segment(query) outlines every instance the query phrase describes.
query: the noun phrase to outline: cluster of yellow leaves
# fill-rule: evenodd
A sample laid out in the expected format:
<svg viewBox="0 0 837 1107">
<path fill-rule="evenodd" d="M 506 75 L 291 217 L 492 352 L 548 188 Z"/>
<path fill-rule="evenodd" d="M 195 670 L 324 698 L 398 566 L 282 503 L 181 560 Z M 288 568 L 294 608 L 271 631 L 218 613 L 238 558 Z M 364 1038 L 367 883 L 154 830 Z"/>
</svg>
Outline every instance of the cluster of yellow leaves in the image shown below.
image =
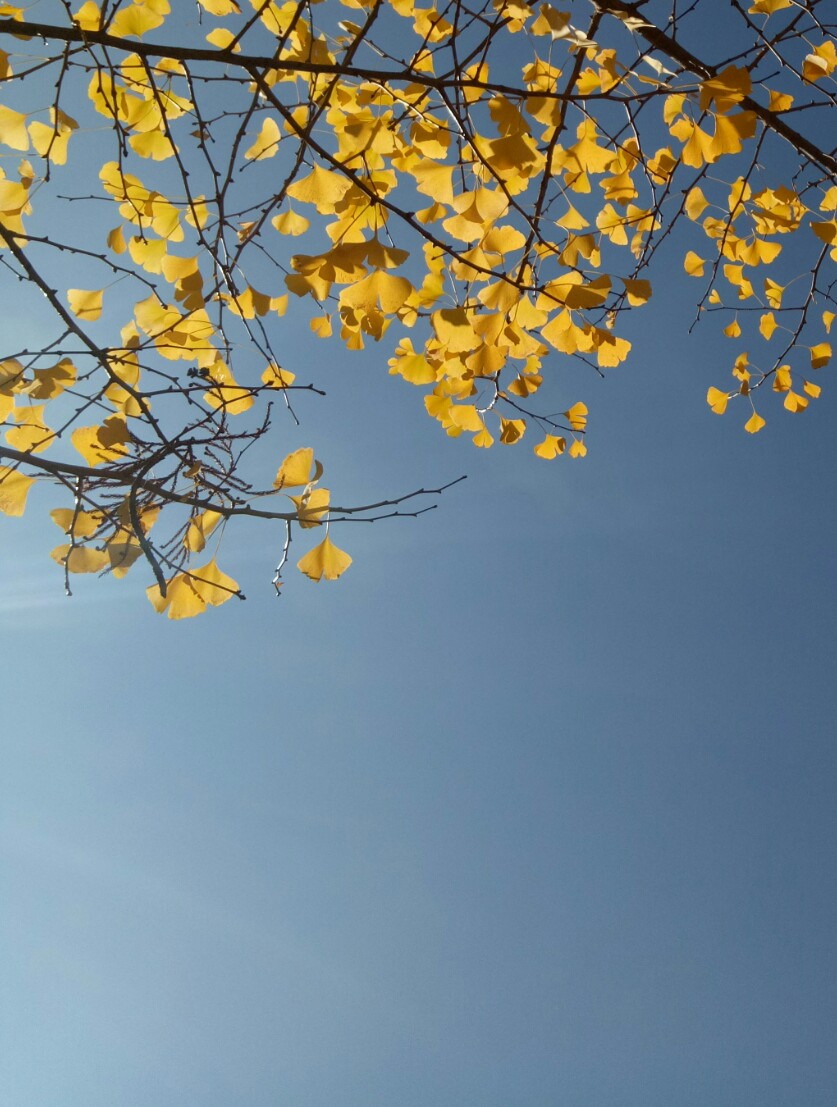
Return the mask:
<svg viewBox="0 0 837 1107">
<path fill-rule="evenodd" d="M 245 15 L 236 0 L 197 0 L 203 13 L 219 21 L 204 37 L 252 100 L 241 113 L 225 106 L 208 125 L 193 100 L 201 84 L 179 59 L 153 56 L 132 42 L 85 76 L 89 104 L 119 136 L 119 156 L 101 166 L 100 182 L 121 220 L 106 236 L 109 253 L 146 288 L 121 331 L 120 345 L 102 349 L 107 383 L 87 397 L 99 422 L 73 427 L 68 440 L 90 468 L 124 464 L 143 440 L 136 420 L 149 419 L 150 401 L 142 391 L 147 358 L 160 358 L 171 381 L 184 369 L 218 427 L 251 410 L 262 390 L 288 390 L 295 376 L 271 360 L 258 379 L 234 376 L 230 327 L 252 339 L 286 311 L 289 294 L 322 304 L 310 328 L 319 337 L 337 333 L 350 351 L 383 340 L 395 323 L 403 331 L 391 348 L 388 372 L 426 390 L 425 409 L 451 438 L 467 433 L 478 448 L 521 443 L 533 422 L 549 431 L 532 448 L 540 459 L 586 455 L 587 406 L 573 402 L 557 422 L 533 416 L 553 353 L 577 356 L 604 372 L 624 364 L 632 346 L 617 329 L 621 309 L 647 305 L 653 289 L 644 272 L 676 172 L 695 170 L 682 210 L 701 229 L 710 248 L 684 252 L 685 274 L 710 280 L 704 306 L 734 312 L 723 333 L 736 340 L 754 307 L 761 339 L 794 338 L 790 283 L 777 266 L 786 237 L 808 225 L 824 251 L 837 261 L 837 187 L 762 186 L 756 173 L 739 174 L 722 196 L 715 165 L 739 155 L 756 135 L 764 107 L 779 115 L 795 106 L 790 92 L 761 87 L 742 64 L 701 79 L 673 72 L 646 51 L 653 78 L 625 66 L 621 51 L 589 39 L 569 10 L 517 0 L 492 0 L 504 34 L 527 34 L 531 47 L 515 93 L 505 71 L 492 83 L 497 51 L 491 35 L 462 70 L 455 98 L 440 92 L 436 74 L 448 71 L 455 39 L 465 33 L 446 8 L 397 0 L 386 6 L 416 47 L 402 75 L 390 82 L 349 76 L 341 67 L 367 35 L 362 23 L 379 15 L 374 0 L 341 0 L 360 21 L 341 20 L 339 35 L 299 4 L 253 0 Z M 10 359 L 0 367 L 0 417 L 9 446 L 33 455 L 47 449 L 66 428 L 46 421 L 48 403 L 77 387 L 80 374 L 67 358 L 54 366 L 29 369 Z M 311 579 L 336 579 L 352 560 L 328 539 L 330 492 L 318 486 L 323 468 L 307 447 L 287 455 L 275 477 L 274 492 L 287 496 L 300 529 L 325 526 L 326 538 L 298 563 Z M 70 541 L 55 554 L 70 572 L 118 571 L 111 551 L 121 549 L 122 569 L 143 553 L 127 516 L 73 513 Z M 748 398 L 750 434 L 765 426 L 752 395 L 768 380 L 788 411 L 802 412 L 821 389 L 778 355 L 761 370 L 743 352 L 734 360 L 732 389 L 709 388 L 708 404 L 720 415 L 738 395 Z M 60 167 L 80 123 L 56 105 L 28 114 L 0 104 L 0 146 Z M 130 0 L 115 6 L 86 0 L 71 17 L 81 30 L 140 40 L 165 24 L 170 0 Z M 148 590 L 154 607 L 180 619 L 237 594 L 238 586 L 211 561 L 201 569 L 177 572 L 165 590 Z M 189 171 L 175 172 L 236 118 L 244 119 L 227 182 L 216 197 L 190 194 Z M 651 152 L 638 128 L 616 133 L 596 107 L 607 95 L 634 96 L 651 88 L 662 111 L 664 145 Z M 25 159 L 14 176 L 0 173 L 0 223 L 12 236 L 22 236 L 38 177 Z M 249 242 L 271 255 L 279 241 L 278 235 L 317 241 L 289 258 L 281 283 L 260 275 L 252 285 L 242 262 Z M 72 287 L 62 296 L 79 328 L 104 329 L 103 311 L 118 302 L 118 290 Z M 837 71 L 837 47 L 825 34 L 808 38 L 800 75 L 807 94 Z M 201 552 L 225 516 L 204 502 L 184 527 L 181 558 Z M 0 466 L 0 510 L 21 514 L 32 478 Z M 269 199 L 246 203 L 231 217 L 234 176 L 269 179 Z M 255 33 L 270 35 L 269 64 L 233 68 Z M 830 362 L 832 345 L 809 327 L 805 334 L 812 373 Z M 795 6 L 791 0 L 752 0 L 751 15 L 769 17 Z M 636 33 L 643 18 L 622 9 L 608 13 Z M 392 241 L 403 226 L 422 251 Z M 0 51 L 0 77 L 10 74 L 9 57 Z M 834 315 L 825 311 L 821 321 L 827 337 Z M 130 171 L 143 158 L 142 177 Z"/>
</svg>

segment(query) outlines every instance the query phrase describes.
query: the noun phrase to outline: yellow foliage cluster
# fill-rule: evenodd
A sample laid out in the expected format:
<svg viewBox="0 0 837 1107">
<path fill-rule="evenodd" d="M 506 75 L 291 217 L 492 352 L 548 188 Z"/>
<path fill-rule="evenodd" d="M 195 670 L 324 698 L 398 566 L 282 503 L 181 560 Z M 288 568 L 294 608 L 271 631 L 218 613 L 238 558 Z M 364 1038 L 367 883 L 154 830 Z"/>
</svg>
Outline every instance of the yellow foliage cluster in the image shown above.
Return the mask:
<svg viewBox="0 0 837 1107">
<path fill-rule="evenodd" d="M 426 412 L 450 438 L 467 434 L 478 449 L 529 441 L 537 458 L 585 457 L 588 410 L 560 375 L 561 354 L 577 358 L 602 375 L 623 365 L 632 350 L 623 319 L 652 300 L 651 260 L 675 225 L 684 244 L 676 268 L 701 283 L 700 311 L 722 313 L 726 337 L 765 343 L 765 357 L 736 352 L 731 389 L 709 388 L 707 403 L 717 415 L 744 396 L 750 434 L 765 426 L 753 398 L 768 381 L 789 412 L 800 413 L 822 389 L 807 377 L 830 363 L 831 283 L 820 271 L 837 259 L 837 190 L 833 155 L 797 127 L 797 107 L 833 102 L 837 48 L 815 20 L 802 21 L 787 55 L 783 31 L 797 7 L 788 0 L 752 0 L 747 16 L 758 35 L 718 67 L 698 59 L 667 26 L 654 27 L 637 7 L 604 0 L 595 4 L 484 0 L 476 17 L 464 4 L 327 0 L 308 5 L 260 0 L 199 0 L 201 23 L 188 26 L 167 0 L 84 1 L 60 28 L 37 25 L 58 90 L 48 103 L 26 72 L 27 12 L 0 4 L 0 24 L 17 48 L 0 52 L 0 84 L 23 72 L 0 105 L 0 249 L 13 270 L 45 295 L 64 333 L 43 355 L 10 354 L 0 364 L 0 409 L 6 453 L 0 453 L 0 511 L 21 514 L 35 474 L 75 487 L 75 508 L 57 518 L 70 540 L 53 553 L 67 573 L 122 572 L 144 555 L 156 572 L 150 602 L 174 619 L 192 615 L 240 593 L 212 559 L 199 570 L 188 566 L 235 513 L 260 512 L 260 496 L 285 497 L 274 516 L 302 530 L 325 526 L 327 537 L 298 563 L 311 579 L 336 579 L 351 561 L 327 536 L 334 511 L 311 448 L 288 454 L 271 487 L 257 491 L 236 469 L 245 451 L 267 431 L 270 400 L 291 410 L 295 374 L 281 365 L 274 339 L 291 298 L 316 303 L 312 334 L 338 338 L 350 352 L 385 342 L 389 373 L 423 389 Z M 36 222 L 55 173 L 66 172 L 80 200 L 86 161 L 94 168 L 93 194 L 105 203 L 100 242 L 66 242 Z M 42 243 L 74 251 L 80 272 L 62 292 L 43 267 Z M 160 511 L 187 513 L 173 537 L 155 543 L 146 533 Z M 794 156 L 771 175 L 762 165 L 777 143 Z M 799 283 L 799 243 L 804 240 L 813 256 Z"/>
</svg>

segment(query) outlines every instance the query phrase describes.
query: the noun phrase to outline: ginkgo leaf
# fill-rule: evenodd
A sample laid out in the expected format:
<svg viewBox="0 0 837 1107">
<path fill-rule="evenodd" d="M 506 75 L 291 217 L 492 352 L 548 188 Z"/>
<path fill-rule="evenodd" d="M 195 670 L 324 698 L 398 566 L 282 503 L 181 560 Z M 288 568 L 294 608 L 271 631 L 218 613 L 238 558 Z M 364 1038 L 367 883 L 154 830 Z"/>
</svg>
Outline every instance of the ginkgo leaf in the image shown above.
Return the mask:
<svg viewBox="0 0 837 1107">
<path fill-rule="evenodd" d="M 103 519 L 99 514 L 68 508 L 61 508 L 50 511 L 50 516 L 56 524 L 67 534 L 73 533 L 76 538 L 90 537 L 96 533 L 102 524 Z"/>
<path fill-rule="evenodd" d="M 753 411 L 752 415 L 745 424 L 745 429 L 749 434 L 754 434 L 761 430 L 765 426 L 766 422 L 757 412 Z"/>
<path fill-rule="evenodd" d="M 176 576 L 168 582 L 165 597 L 157 584 L 147 588 L 148 598 L 158 613 L 166 612 L 169 619 L 191 618 L 204 612 L 208 605 L 217 606 L 240 594 L 239 586 L 234 580 L 219 570 L 214 559 L 206 565 Z"/>
<path fill-rule="evenodd" d="M 693 251 L 688 251 L 684 259 L 684 269 L 687 275 L 701 277 L 704 275 L 704 269 L 705 263 L 703 259 Z"/>
<path fill-rule="evenodd" d="M 813 369 L 817 369 L 826 365 L 830 362 L 832 355 L 832 348 L 830 343 L 823 342 L 811 347 L 810 351 L 811 365 Z"/>
<path fill-rule="evenodd" d="M 586 429 L 588 410 L 584 403 L 578 402 L 564 413 L 574 430 L 581 431 Z"/>
<path fill-rule="evenodd" d="M 24 474 L 17 470 L 0 465 L 0 512 L 10 516 L 22 516 L 25 510 L 27 497 L 35 479 Z"/>
<path fill-rule="evenodd" d="M 183 540 L 183 546 L 191 552 L 200 552 L 205 548 L 207 539 L 222 520 L 224 516 L 222 512 L 207 510 L 192 517 Z"/>
<path fill-rule="evenodd" d="M 297 516 L 300 526 L 305 529 L 320 525 L 328 511 L 330 500 L 330 493 L 328 489 L 320 488 L 315 488 L 300 496 L 289 496 L 297 510 Z"/>
<path fill-rule="evenodd" d="M 274 156 L 278 151 L 281 133 L 278 125 L 273 117 L 267 116 L 264 120 L 257 137 L 253 143 L 245 152 L 244 156 L 249 160 L 257 160 Z"/>
<path fill-rule="evenodd" d="M 271 363 L 266 368 L 262 374 L 261 378 L 264 384 L 272 388 L 284 389 L 289 387 L 295 379 L 295 374 L 275 364 Z"/>
<path fill-rule="evenodd" d="M 564 453 L 566 446 L 566 440 L 561 436 L 555 436 L 547 433 L 543 441 L 534 447 L 534 452 L 536 456 L 545 459 L 550 460 Z"/>
<path fill-rule="evenodd" d="M 21 407 L 16 406 L 12 409 L 11 416 L 16 425 L 6 431 L 6 439 L 10 446 L 20 451 L 35 454 L 45 451 L 54 440 L 55 434 L 46 423 L 43 414 L 46 404 L 33 404 Z"/>
<path fill-rule="evenodd" d="M 65 544 L 52 549 L 51 557 L 60 564 L 65 565 L 68 571 L 75 574 L 97 573 L 102 571 L 109 566 L 109 558 L 106 551 L 86 546 L 72 546 Z"/>
<path fill-rule="evenodd" d="M 274 217 L 271 221 L 274 228 L 280 233 L 291 236 L 297 236 L 302 234 L 310 227 L 310 221 L 306 218 L 291 209 L 286 212 L 280 214 Z"/>
<path fill-rule="evenodd" d="M 715 414 L 721 415 L 725 412 L 729 399 L 729 394 L 714 387 L 709 387 L 707 394 L 707 403 Z"/>
<path fill-rule="evenodd" d="M 274 481 L 274 487 L 278 489 L 306 486 L 318 480 L 322 474 L 323 470 L 322 464 L 314 458 L 314 452 L 312 448 L 306 447 L 297 450 L 287 456 L 282 463 Z"/>
<path fill-rule="evenodd" d="M 790 390 L 792 385 L 792 374 L 788 365 L 782 365 L 776 369 L 773 380 L 773 390 L 777 392 L 786 392 Z"/>
<path fill-rule="evenodd" d="M 297 565 L 298 569 L 314 581 L 320 581 L 324 576 L 326 580 L 337 580 L 352 563 L 351 557 L 345 552 L 333 544 L 327 534 L 322 543 L 315 547 L 300 559 Z"/>
<path fill-rule="evenodd" d="M 112 34 L 121 37 L 141 37 L 149 31 L 153 30 L 160 26 L 169 10 L 169 6 L 167 1 L 153 5 L 142 0 L 134 0 L 131 4 L 123 7 L 118 10 L 110 23 L 109 30 Z M 159 7 L 162 11 L 154 10 Z"/>
<path fill-rule="evenodd" d="M 139 134 L 132 135 L 129 139 L 130 146 L 139 156 L 157 161 L 162 161 L 174 156 L 177 150 L 168 135 L 160 130 L 150 130 Z"/>
<path fill-rule="evenodd" d="M 501 432 L 500 441 L 504 444 L 515 444 L 522 439 L 526 429 L 526 424 L 524 420 L 520 419 L 507 419 L 501 417 Z"/>
<path fill-rule="evenodd" d="M 79 10 L 73 14 L 73 19 L 84 31 L 98 31 L 101 26 L 101 15 L 99 7 L 93 0 L 85 0 Z"/>
<path fill-rule="evenodd" d="M 78 289 L 69 289 L 67 293 L 68 302 L 73 313 L 79 318 L 90 321 L 96 320 L 101 316 L 103 301 L 103 289 L 93 291 Z"/>
<path fill-rule="evenodd" d="M 621 278 L 625 288 L 629 304 L 632 306 L 639 306 L 646 303 L 650 299 L 652 292 L 650 281 L 643 279 L 633 279 Z"/>
<path fill-rule="evenodd" d="M 350 187 L 350 183 L 341 175 L 317 165 L 308 176 L 288 186 L 287 195 L 302 202 L 313 204 L 321 214 L 331 214 Z"/>
<path fill-rule="evenodd" d="M 26 115 L 0 104 L 0 143 L 12 149 L 19 151 L 28 151 L 30 141 L 26 123 L 27 119 Z"/>
<path fill-rule="evenodd" d="M 209 13 L 220 18 L 231 14 L 240 14 L 240 8 L 236 0 L 199 0 L 201 7 Z"/>
<path fill-rule="evenodd" d="M 764 339 L 769 341 L 773 334 L 777 325 L 775 317 L 771 311 L 762 315 L 760 319 L 759 330 Z"/>
<path fill-rule="evenodd" d="M 805 410 L 809 403 L 808 398 L 791 390 L 785 394 L 784 406 L 787 410 L 796 413 Z"/>
<path fill-rule="evenodd" d="M 241 48 L 234 35 L 228 28 L 216 28 L 205 36 L 206 41 L 222 50 L 227 50 L 231 48 L 236 53 L 240 52 Z"/>
<path fill-rule="evenodd" d="M 693 187 L 689 192 L 685 204 L 685 210 L 687 215 L 691 220 L 696 221 L 704 211 L 709 203 L 701 189 L 698 187 Z"/>
<path fill-rule="evenodd" d="M 124 419 L 115 415 L 107 418 L 101 424 L 77 428 L 71 435 L 72 444 L 85 459 L 88 464 L 92 467 L 124 457 L 129 453 L 129 444 L 132 437 Z"/>
</svg>

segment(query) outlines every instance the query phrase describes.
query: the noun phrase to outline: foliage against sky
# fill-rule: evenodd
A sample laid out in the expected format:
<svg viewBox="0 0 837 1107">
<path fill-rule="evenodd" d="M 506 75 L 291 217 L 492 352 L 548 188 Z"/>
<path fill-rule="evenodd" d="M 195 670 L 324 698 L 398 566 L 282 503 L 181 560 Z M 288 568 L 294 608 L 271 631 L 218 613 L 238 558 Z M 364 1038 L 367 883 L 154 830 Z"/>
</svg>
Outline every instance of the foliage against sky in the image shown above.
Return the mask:
<svg viewBox="0 0 837 1107">
<path fill-rule="evenodd" d="M 286 536 L 276 586 L 298 530 L 326 534 L 297 564 L 312 579 L 337 579 L 352 561 L 329 537 L 329 524 L 349 516 L 414 512 L 410 502 L 334 506 L 314 445 L 278 456 L 260 480 L 243 461 L 246 450 L 261 447 L 277 411 L 294 421 L 296 392 L 321 390 L 324 382 L 282 359 L 282 316 L 307 311 L 314 334 L 352 350 L 381 341 L 381 365 L 423 391 L 426 411 L 451 437 L 468 436 L 477 447 L 530 443 L 539 459 L 585 456 L 588 408 L 562 381 L 562 360 L 574 356 L 602 376 L 631 358 L 621 316 L 640 309 L 652 325 L 659 254 L 695 280 L 698 314 L 718 319 L 730 341 L 729 365 L 706 395 L 713 412 L 741 411 L 747 432 L 760 432 L 772 405 L 799 414 L 821 394 L 817 374 L 831 360 L 832 269 L 837 251 L 837 158 L 822 142 L 835 104 L 836 31 L 820 1 L 764 0 L 732 4 L 738 30 L 720 44 L 707 33 L 711 3 L 528 3 L 289 2 L 210 0 L 173 14 L 167 1 L 88 3 L 31 9 L 0 5 L 2 56 L 0 232 L 5 279 L 20 280 L 52 311 L 52 331 L 1 355 L 0 509 L 21 515 L 34 480 L 61 485 L 53 518 L 67 537 L 52 553 L 66 572 L 125 572 L 142 560 L 154 571 L 150 602 L 173 617 L 190 616 L 239 594 L 238 585 L 204 552 L 239 514 L 284 520 Z M 75 231 L 67 213 L 93 208 L 97 241 Z M 76 266 L 91 278 L 76 288 L 69 278 Z"/>
</svg>

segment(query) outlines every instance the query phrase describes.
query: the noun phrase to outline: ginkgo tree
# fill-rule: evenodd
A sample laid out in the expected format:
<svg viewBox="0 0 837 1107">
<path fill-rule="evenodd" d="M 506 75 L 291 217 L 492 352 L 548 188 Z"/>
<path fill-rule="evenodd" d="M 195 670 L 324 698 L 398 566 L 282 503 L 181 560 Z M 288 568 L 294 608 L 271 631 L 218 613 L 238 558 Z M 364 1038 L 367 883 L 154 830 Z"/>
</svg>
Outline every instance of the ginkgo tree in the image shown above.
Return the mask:
<svg viewBox="0 0 837 1107">
<path fill-rule="evenodd" d="M 0 3 L 0 257 L 3 279 L 31 292 L 52 321 L 21 348 L 0 350 L 0 511 L 20 516 L 35 481 L 56 487 L 52 518 L 65 536 L 52 555 L 65 572 L 123 575 L 138 561 L 154 576 L 148 595 L 157 610 L 179 619 L 242 594 L 206 550 L 241 515 L 283 522 L 285 538 L 273 583 L 279 588 L 293 537 L 311 530 L 314 543 L 297 564 L 312 580 L 339 578 L 352 560 L 329 536 L 333 523 L 425 511 L 435 488 L 367 505 L 336 506 L 312 445 L 278 456 L 261 479 L 243 459 L 280 411 L 295 420 L 295 392 L 323 390 L 277 355 L 287 310 L 308 311 L 312 333 L 354 351 L 378 342 L 389 373 L 421 389 L 427 412 L 448 436 L 466 436 L 479 448 L 530 442 L 537 458 L 584 457 L 588 410 L 583 397 L 567 394 L 566 358 L 579 359 L 601 376 L 630 357 L 620 321 L 631 310 L 649 311 L 659 255 L 695 281 L 698 318 L 717 319 L 731 342 L 729 364 L 707 393 L 713 412 L 738 411 L 748 433 L 764 428 L 774 393 L 786 412 L 800 413 L 821 394 L 818 372 L 830 362 L 837 238 L 837 160 L 832 148 L 837 66 L 837 11 L 824 0 L 733 0 L 724 6 L 724 34 L 713 33 L 720 7 L 711 0 L 570 0 L 557 4 L 519 0 L 287 0 L 203 0 L 170 8 L 169 0 L 42 1 L 30 9 Z"/>
</svg>

